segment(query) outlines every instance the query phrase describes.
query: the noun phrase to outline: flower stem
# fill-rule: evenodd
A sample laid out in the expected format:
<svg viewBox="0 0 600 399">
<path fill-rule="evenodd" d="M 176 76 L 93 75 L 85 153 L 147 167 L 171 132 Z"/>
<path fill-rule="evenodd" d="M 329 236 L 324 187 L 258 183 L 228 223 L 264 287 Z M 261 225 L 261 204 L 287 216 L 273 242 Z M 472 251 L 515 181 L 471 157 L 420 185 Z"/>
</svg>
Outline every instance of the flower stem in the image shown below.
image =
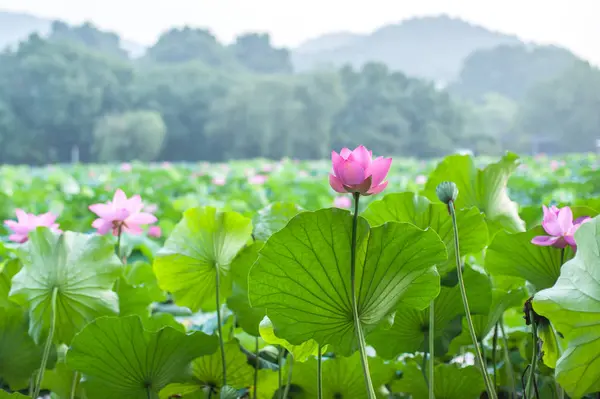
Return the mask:
<svg viewBox="0 0 600 399">
<path fill-rule="evenodd" d="M 434 386 L 434 371 L 435 361 L 434 357 L 435 331 L 435 323 L 434 300 L 431 300 L 430 304 L 429 315 L 428 338 L 429 365 L 429 374 L 428 381 L 429 395 L 429 399 L 435 399 Z"/>
<path fill-rule="evenodd" d="M 258 337 L 255 337 L 255 365 L 254 376 L 253 395 L 253 399 L 257 399 L 257 393 L 258 375 L 258 371 L 260 363 L 259 354 L 259 341 Z"/>
<path fill-rule="evenodd" d="M 287 399 L 288 397 L 289 392 L 291 384 L 292 376 L 293 365 L 294 361 L 293 356 L 289 355 L 286 357 L 286 361 L 290 363 L 289 364 L 287 376 L 287 383 L 284 390 L 283 395 L 283 399 Z"/>
<path fill-rule="evenodd" d="M 351 243 L 351 283 L 352 307 L 355 331 L 358 343 L 365 382 L 369 399 L 375 399 L 376 397 L 370 374 L 366 349 L 366 343 L 362 329 L 358 308 L 358 303 L 356 291 L 356 246 L 358 222 L 358 211 L 360 195 L 359 193 L 354 193 L 354 210 Z"/>
<path fill-rule="evenodd" d="M 492 352 L 493 374 L 493 381 L 494 389 L 496 389 L 497 385 L 497 361 L 496 357 L 497 351 L 497 347 L 499 328 L 498 323 L 497 321 L 494 327 L 494 330 L 492 342 Z"/>
<path fill-rule="evenodd" d="M 284 350 L 280 346 L 278 356 L 278 385 L 279 399 L 283 399 L 283 393 L 282 389 L 283 385 L 283 378 L 282 374 L 283 362 L 283 354 Z"/>
<path fill-rule="evenodd" d="M 533 343 L 532 354 L 532 358 L 530 366 L 530 372 L 527 383 L 525 392 L 527 398 L 533 398 L 534 396 L 538 397 L 535 387 L 535 374 L 537 363 L 538 351 L 538 347 L 537 326 L 535 318 L 533 311 L 530 311 L 530 317 L 532 328 L 532 335 Z"/>
<path fill-rule="evenodd" d="M 322 399 L 322 347 L 319 343 L 318 348 L 317 369 L 317 383 L 318 399 Z"/>
<path fill-rule="evenodd" d="M 50 316 L 51 320 L 50 327 L 44 349 L 35 387 L 32 398 L 38 398 L 42 387 L 43 379 L 48 360 L 52 346 L 56 325 L 56 311 L 57 303 L 58 287 L 54 287 L 51 298 L 51 314 Z"/>
<path fill-rule="evenodd" d="M 77 371 L 74 372 L 74 373 L 72 382 L 70 395 L 70 399 L 75 399 L 76 393 L 77 388 L 79 380 L 79 375 Z"/>
<path fill-rule="evenodd" d="M 510 357 L 509 348 L 509 344 L 507 336 L 504 327 L 503 318 L 501 317 L 498 323 L 499 323 L 500 331 L 502 336 L 503 344 L 504 357 L 505 365 L 511 389 L 510 399 L 516 399 L 516 382 L 514 374 Z"/>
<path fill-rule="evenodd" d="M 220 293 L 220 276 L 219 269 L 218 265 L 215 265 L 216 298 L 217 325 L 218 332 L 219 342 L 221 356 L 222 366 L 222 386 L 227 386 L 226 365 L 226 361 L 224 344 L 222 326 L 221 314 Z"/>
<path fill-rule="evenodd" d="M 448 201 L 448 207 L 452 220 L 454 235 L 454 240 L 456 264 L 457 268 L 458 282 L 464 307 L 468 327 L 475 350 L 475 354 L 484 380 L 489 399 L 497 399 L 497 395 L 491 381 L 479 346 L 472 319 L 468 302 L 464 280 L 462 273 L 462 264 L 459 245 L 459 236 L 454 205 L 454 201 Z"/>
</svg>

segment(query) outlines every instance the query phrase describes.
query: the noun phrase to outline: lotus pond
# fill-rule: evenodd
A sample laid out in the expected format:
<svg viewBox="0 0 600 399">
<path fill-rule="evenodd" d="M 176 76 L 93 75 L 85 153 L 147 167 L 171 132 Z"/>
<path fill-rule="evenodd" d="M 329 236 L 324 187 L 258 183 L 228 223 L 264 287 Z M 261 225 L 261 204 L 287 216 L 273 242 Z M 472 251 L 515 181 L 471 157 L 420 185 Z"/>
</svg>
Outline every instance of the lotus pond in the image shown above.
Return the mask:
<svg viewBox="0 0 600 399">
<path fill-rule="evenodd" d="M 336 193 L 329 184 L 330 162 L 256 160 L 223 164 L 176 164 L 70 165 L 33 168 L 10 166 L 0 167 L 0 216 L 7 221 L 0 234 L 0 398 L 106 399 L 297 398 L 357 399 L 600 398 L 600 219 L 600 164 L 596 155 L 523 158 L 508 154 L 494 160 L 455 155 L 434 162 L 394 158 L 386 179 L 389 183 L 381 193 L 368 196 Z"/>
</svg>

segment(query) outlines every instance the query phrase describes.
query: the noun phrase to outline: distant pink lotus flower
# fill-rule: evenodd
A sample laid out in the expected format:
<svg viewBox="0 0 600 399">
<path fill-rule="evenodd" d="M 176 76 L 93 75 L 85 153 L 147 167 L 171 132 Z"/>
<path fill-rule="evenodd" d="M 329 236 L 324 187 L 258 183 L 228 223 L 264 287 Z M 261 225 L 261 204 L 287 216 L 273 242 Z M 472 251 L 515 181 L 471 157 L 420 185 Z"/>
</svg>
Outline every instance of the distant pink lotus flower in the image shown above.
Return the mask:
<svg viewBox="0 0 600 399">
<path fill-rule="evenodd" d="M 222 176 L 217 176 L 212 179 L 212 184 L 219 186 L 222 186 L 226 184 L 226 178 Z"/>
<path fill-rule="evenodd" d="M 260 185 L 264 184 L 267 180 L 268 179 L 267 176 L 258 174 L 253 176 L 248 179 L 248 182 L 253 185 Z"/>
<path fill-rule="evenodd" d="M 352 201 L 350 197 L 346 196 L 339 196 L 334 199 L 334 206 L 340 208 L 347 209 L 351 207 L 352 205 Z"/>
<path fill-rule="evenodd" d="M 120 170 L 124 172 L 128 172 L 132 170 L 132 165 L 129 163 L 122 163 L 120 167 Z"/>
<path fill-rule="evenodd" d="M 581 217 L 573 221 L 573 213 L 569 206 L 558 209 L 556 206 L 549 207 L 543 206 L 543 210 L 544 214 L 542 224 L 543 227 L 548 236 L 537 236 L 532 239 L 532 243 L 539 246 L 552 246 L 558 248 L 564 248 L 568 245 L 576 251 L 576 244 L 574 239 L 574 235 L 578 228 L 584 223 L 591 219 L 588 217 Z"/>
<path fill-rule="evenodd" d="M 269 172 L 273 171 L 274 167 L 274 165 L 269 163 L 265 164 L 261 168 L 263 172 Z"/>
<path fill-rule="evenodd" d="M 372 152 L 361 145 L 351 152 L 348 148 L 343 148 L 339 155 L 335 150 L 332 153 L 333 174 L 330 174 L 329 181 L 332 188 L 339 193 L 358 193 L 366 196 L 381 193 L 389 182 L 383 181 L 387 175 L 391 166 L 392 158 L 379 157 L 372 161 Z"/>
<path fill-rule="evenodd" d="M 158 219 L 152 214 L 147 212 L 143 212 L 144 205 L 139 195 L 135 195 L 128 199 L 124 192 L 119 188 L 115 193 L 112 201 L 105 203 L 94 204 L 89 206 L 89 209 L 96 214 L 99 218 L 92 223 L 92 227 L 97 229 L 98 234 L 104 235 L 111 231 L 113 235 L 118 236 L 121 232 L 125 232 L 133 234 L 140 234 L 143 232 L 140 226 L 155 223 Z"/>
<path fill-rule="evenodd" d="M 57 216 L 49 212 L 37 216 L 31 213 L 27 213 L 21 209 L 16 209 L 17 221 L 11 220 L 5 220 L 4 224 L 14 233 L 9 236 L 9 240 L 19 243 L 23 243 L 27 241 L 29 232 L 33 231 L 38 227 L 46 227 L 56 232 L 61 232 L 57 223 L 55 223 Z"/>
<path fill-rule="evenodd" d="M 415 182 L 416 184 L 421 185 L 425 184 L 427 181 L 427 177 L 423 175 L 418 175 L 417 177 L 416 175 Z"/>
<path fill-rule="evenodd" d="M 298 176 L 302 177 L 305 178 L 303 177 L 307 177 L 309 176 L 308 172 L 304 170 L 300 170 L 298 173 Z"/>
<path fill-rule="evenodd" d="M 560 166 L 560 163 L 558 161 L 554 160 L 553 159 L 550 163 L 550 167 L 552 171 L 556 171 Z"/>
<path fill-rule="evenodd" d="M 161 167 L 164 169 L 168 169 L 172 167 L 172 164 L 170 162 L 166 161 L 161 163 Z"/>
<path fill-rule="evenodd" d="M 159 238 L 162 236 L 162 231 L 160 227 L 155 225 L 154 226 L 150 226 L 148 230 L 148 234 L 150 237 Z"/>
</svg>

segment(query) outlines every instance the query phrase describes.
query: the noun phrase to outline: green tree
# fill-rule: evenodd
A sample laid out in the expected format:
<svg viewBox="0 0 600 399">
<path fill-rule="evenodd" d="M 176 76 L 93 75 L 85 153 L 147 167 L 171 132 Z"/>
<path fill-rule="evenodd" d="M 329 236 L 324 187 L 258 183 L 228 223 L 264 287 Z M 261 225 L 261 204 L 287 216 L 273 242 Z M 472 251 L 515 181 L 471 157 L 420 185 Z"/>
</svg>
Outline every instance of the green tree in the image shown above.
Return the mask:
<svg viewBox="0 0 600 399">
<path fill-rule="evenodd" d="M 465 98 L 477 101 L 484 100 L 486 93 L 493 92 L 515 100 L 523 99 L 529 89 L 539 82 L 554 77 L 579 60 L 574 54 L 565 49 L 553 46 L 541 46 L 529 47 L 522 45 L 509 46 L 505 45 L 487 49 L 477 50 L 470 54 L 465 60 L 458 78 L 451 86 L 451 91 Z"/>
<path fill-rule="evenodd" d="M 166 126 L 160 114 L 153 111 L 131 111 L 121 114 L 108 115 L 98 120 L 94 129 L 94 151 L 97 156 L 98 161 L 104 162 L 136 160 L 145 161 L 155 160 L 161 149 L 166 133 Z"/>
<path fill-rule="evenodd" d="M 527 137 L 531 140 L 543 140 L 550 143 L 549 149 L 558 152 L 593 151 L 596 145 L 596 140 L 600 138 L 600 92 L 600 70 L 584 62 L 580 62 L 554 78 L 540 83 L 534 87 L 526 97 L 518 114 L 516 133 Z"/>
<path fill-rule="evenodd" d="M 146 59 L 154 62 L 171 64 L 176 63 L 182 63 L 192 61 L 200 61 L 211 67 L 235 69 L 239 67 L 234 55 L 224 46 L 220 43 L 210 31 L 202 29 L 193 29 L 189 27 L 185 27 L 181 29 L 172 29 L 164 33 L 153 46 L 148 49 L 146 53 Z"/>
<path fill-rule="evenodd" d="M 52 24 L 49 39 L 53 41 L 64 41 L 83 45 L 90 49 L 121 58 L 128 58 L 127 52 L 121 48 L 121 38 L 115 33 L 102 31 L 89 22 L 87 22 L 79 26 L 70 26 L 60 21 L 54 21 Z"/>
<path fill-rule="evenodd" d="M 267 34 L 250 33 L 238 36 L 234 44 L 231 45 L 231 49 L 239 62 L 253 72 L 262 73 L 288 73 L 292 72 L 292 66 L 290 58 L 289 50 L 282 48 L 274 48 L 271 44 L 270 36 Z"/>
</svg>

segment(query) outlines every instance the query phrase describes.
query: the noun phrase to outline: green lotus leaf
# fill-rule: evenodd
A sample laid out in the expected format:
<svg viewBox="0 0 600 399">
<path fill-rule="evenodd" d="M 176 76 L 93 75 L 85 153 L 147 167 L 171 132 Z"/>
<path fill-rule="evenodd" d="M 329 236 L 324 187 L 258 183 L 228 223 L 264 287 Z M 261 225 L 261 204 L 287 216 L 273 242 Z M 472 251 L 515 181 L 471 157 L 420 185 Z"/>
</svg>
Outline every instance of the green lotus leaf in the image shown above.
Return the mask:
<svg viewBox="0 0 600 399">
<path fill-rule="evenodd" d="M 448 260 L 436 266 L 441 275 L 455 268 L 454 237 L 452 221 L 446 205 L 438 203 L 432 203 L 426 198 L 413 193 L 406 193 L 397 193 L 386 195 L 383 199 L 372 202 L 362 215 L 367 219 L 371 226 L 380 225 L 387 222 L 404 222 L 411 223 L 422 229 L 431 228 L 437 233 L 445 244 L 448 252 Z M 481 251 L 488 244 L 488 230 L 484 217 L 476 207 L 457 210 L 457 221 L 459 232 L 459 239 L 461 255 L 476 253 Z"/>
<path fill-rule="evenodd" d="M 461 367 L 455 364 L 440 364 L 435 366 L 434 373 L 434 392 L 435 398 L 452 399 L 479 399 L 481 394 L 485 389 L 483 379 L 479 370 L 473 366 Z M 406 365 L 401 367 L 402 375 L 400 379 L 395 380 L 391 386 L 394 393 L 401 393 L 410 394 L 412 399 L 427 399 L 429 396 L 428 387 L 423 376 L 422 371 L 417 363 L 414 359 L 408 359 Z"/>
<path fill-rule="evenodd" d="M 485 266 L 490 274 L 525 278 L 539 290 L 551 287 L 558 278 L 563 261 L 572 258 L 573 254 L 571 249 L 567 248 L 563 251 L 559 248 L 539 246 L 530 243 L 533 237 L 546 234 L 540 226 L 526 232 L 512 234 L 505 232 L 500 232 L 495 236 L 486 253 Z"/>
<path fill-rule="evenodd" d="M 400 306 L 395 315 L 393 325 L 389 328 L 379 328 L 368 336 L 367 340 L 375 349 L 378 355 L 388 359 L 395 358 L 403 353 L 412 353 L 426 349 L 429 326 L 429 318 L 430 308 L 419 310 L 410 307 Z M 465 314 L 459 286 L 450 287 L 442 286 L 440 293 L 434 300 L 434 329 L 436 342 L 435 349 L 435 355 L 442 355 L 447 352 L 450 341 L 461 333 L 460 317 Z M 472 314 L 482 313 L 487 314 L 491 304 L 491 283 L 488 276 L 466 265 L 464 276 L 465 284 Z"/>
<path fill-rule="evenodd" d="M 600 267 L 600 219 L 597 217 L 581 226 L 575 234 L 575 239 L 578 248 L 575 257 L 563 265 L 558 279 L 554 286 L 536 293 L 532 306 L 536 312 L 548 318 L 558 332 L 563 335 L 567 343 L 567 348 L 557 361 L 555 371 L 556 380 L 571 397 L 580 397 L 588 393 L 600 391 L 600 342 L 598 338 L 600 334 Z"/>
<path fill-rule="evenodd" d="M 429 177 L 423 194 L 433 201 L 437 201 L 436 188 L 442 181 L 453 181 L 457 186 L 459 194 L 455 204 L 458 209 L 476 207 L 485 213 L 490 229 L 490 234 L 502 229 L 512 232 L 525 231 L 525 224 L 520 218 L 518 212 L 518 205 L 509 198 L 507 191 L 507 183 L 510 176 L 518 166 L 518 156 L 508 152 L 499 162 L 490 164 L 483 169 L 476 168 L 473 158 L 469 156 L 459 155 L 454 155 L 446 157 Z"/>
<path fill-rule="evenodd" d="M 119 313 L 121 316 L 132 315 L 149 316 L 151 304 L 155 302 L 161 302 L 167 299 L 166 293 L 159 288 L 151 265 L 144 262 L 136 262 L 125 266 L 125 274 L 120 280 L 117 290 L 119 298 Z"/>
<path fill-rule="evenodd" d="M 319 346 L 317 342 L 311 339 L 299 345 L 293 345 L 284 339 L 277 337 L 272 324 L 269 318 L 265 317 L 260 324 L 259 330 L 261 336 L 266 343 L 273 345 L 279 345 L 283 347 L 291 353 L 295 361 L 303 362 L 310 358 L 310 357 L 317 356 L 319 351 Z"/>
<path fill-rule="evenodd" d="M 178 305 L 187 307 L 194 311 L 202 310 L 209 311 L 216 309 L 216 288 L 217 270 L 220 281 L 220 299 L 222 304 L 231 291 L 230 265 L 237 254 L 251 238 L 252 229 L 251 220 L 233 212 L 218 212 L 214 207 L 190 208 L 184 213 L 183 218 L 177 225 L 156 257 L 154 263 L 154 270 L 160 286 L 163 290 L 170 292 Z"/>
<path fill-rule="evenodd" d="M 43 349 L 41 345 L 36 345 L 33 340 L 28 334 L 28 329 L 29 323 L 24 309 L 14 305 L 9 307 L 0 307 L 0 381 L 4 381 L 11 389 L 16 390 L 27 388 L 29 385 L 30 378 L 37 369 L 39 369 L 42 356 Z M 47 368 L 52 368 L 56 358 L 54 350 Z"/>
<path fill-rule="evenodd" d="M 368 398 L 365 386 L 364 376 L 359 353 L 355 354 L 349 357 L 337 357 L 323 360 L 322 364 L 323 398 L 364 399 Z M 291 390 L 295 392 L 298 386 L 299 395 L 294 398 L 308 399 L 317 398 L 317 360 L 313 358 L 304 363 L 298 363 L 294 365 Z M 394 372 L 392 365 L 384 363 L 381 358 L 368 358 L 371 378 L 376 391 L 385 384 L 393 380 Z"/>
<path fill-rule="evenodd" d="M 181 395 L 182 398 L 187 399 L 201 397 L 210 390 L 215 391 L 221 391 L 223 384 L 223 379 L 222 360 L 220 350 L 210 355 L 199 357 L 192 362 L 192 377 L 189 381 L 172 383 L 165 387 L 160 393 L 160 399 L 167 399 L 174 395 Z M 238 389 L 249 387 L 254 384 L 254 368 L 248 364 L 248 359 L 244 353 L 240 350 L 240 346 L 238 340 L 233 340 L 225 343 L 226 374 L 228 386 Z"/>
<path fill-rule="evenodd" d="M 159 391 L 175 379 L 184 375 L 191 361 L 200 356 L 214 353 L 217 349 L 217 338 L 198 332 L 186 334 L 169 327 L 165 327 L 157 331 L 145 331 L 140 317 L 136 316 L 99 318 L 89 324 L 75 337 L 67 354 L 67 366 L 84 374 L 85 380 L 82 384 L 89 399 L 98 399 L 110 397 L 116 399 L 157 399 Z"/>
<path fill-rule="evenodd" d="M 83 398 L 83 390 L 79 380 L 80 380 L 81 374 L 77 373 L 71 369 L 66 364 L 66 353 L 68 348 L 64 345 L 61 345 L 57 351 L 58 359 L 54 368 L 45 372 L 42 385 L 44 388 L 49 390 L 60 398 L 70 398 L 71 391 L 74 383 L 77 383 L 75 394 L 76 398 Z"/>
<path fill-rule="evenodd" d="M 14 276 L 10 293 L 15 300 L 29 307 L 30 321 L 30 334 L 37 343 L 46 338 L 52 320 L 52 299 L 56 296 L 56 327 L 54 337 L 55 343 L 69 343 L 75 334 L 89 322 L 100 316 L 116 314 L 118 310 L 118 298 L 112 287 L 122 271 L 122 265 L 114 252 L 114 244 L 110 237 L 68 232 L 57 234 L 46 228 L 39 228 L 29 234 L 29 242 L 20 248 L 19 255 L 23 265 L 22 269 Z"/>
<path fill-rule="evenodd" d="M 253 219 L 254 230 L 253 235 L 256 240 L 265 242 L 274 233 L 280 230 L 295 216 L 303 209 L 294 203 L 275 202 L 258 211 Z"/>
<path fill-rule="evenodd" d="M 31 399 L 31 397 L 30 396 L 26 396 L 16 392 L 12 393 L 10 393 L 0 390 L 0 399 Z"/>
<path fill-rule="evenodd" d="M 15 303 L 9 300 L 9 294 L 11 287 L 11 281 L 15 274 L 16 275 L 21 268 L 21 262 L 17 259 L 8 259 L 3 262 L 0 266 L 0 307 L 5 306 L 10 307 Z"/>
<path fill-rule="evenodd" d="M 259 336 L 259 325 L 266 314 L 265 308 L 254 308 L 250 306 L 248 295 L 248 275 L 251 267 L 258 257 L 259 250 L 263 247 L 263 242 L 256 242 L 251 245 L 243 249 L 233 261 L 231 265 L 231 274 L 233 282 L 232 294 L 227 300 L 228 307 L 235 313 L 237 324 L 247 333 L 255 336 Z"/>
<path fill-rule="evenodd" d="M 287 226 L 272 236 L 260 252 L 258 259 L 250 271 L 249 281 L 251 306 L 265 307 L 278 335 L 295 346 L 312 339 L 323 345 L 332 344 L 340 355 L 350 354 L 357 348 L 353 319 L 350 280 L 350 259 L 351 233 L 353 218 L 349 212 L 338 209 L 326 209 L 313 212 L 304 212 L 294 217 Z M 424 231 L 411 224 L 391 222 L 371 229 L 366 220 L 359 217 L 357 237 L 356 279 L 358 310 L 363 329 L 368 333 L 395 310 L 399 303 L 422 309 L 439 293 L 439 276 L 433 265 L 447 260 L 445 246 L 433 230 Z"/>
</svg>

